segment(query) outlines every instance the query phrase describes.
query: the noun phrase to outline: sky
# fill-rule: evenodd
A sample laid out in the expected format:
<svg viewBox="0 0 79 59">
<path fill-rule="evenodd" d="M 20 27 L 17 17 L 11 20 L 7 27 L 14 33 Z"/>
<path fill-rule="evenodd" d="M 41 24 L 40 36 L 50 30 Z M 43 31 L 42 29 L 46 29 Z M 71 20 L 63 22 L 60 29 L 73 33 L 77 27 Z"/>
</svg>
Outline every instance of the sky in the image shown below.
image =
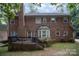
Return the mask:
<svg viewBox="0 0 79 59">
<path fill-rule="evenodd" d="M 61 8 L 60 6 L 58 9 L 56 5 L 52 5 L 48 3 L 44 3 L 40 5 L 42 6 L 40 7 L 39 7 L 35 6 L 34 8 L 38 7 L 37 8 L 36 12 L 41 13 L 62 13 Z M 28 3 L 24 4 L 24 9 L 25 13 L 29 13 L 30 11 L 30 6 L 29 8 L 30 4 L 31 3 Z M 63 7 L 63 13 L 69 13 L 68 9 L 67 8 L 67 4 L 64 4 Z"/>
</svg>

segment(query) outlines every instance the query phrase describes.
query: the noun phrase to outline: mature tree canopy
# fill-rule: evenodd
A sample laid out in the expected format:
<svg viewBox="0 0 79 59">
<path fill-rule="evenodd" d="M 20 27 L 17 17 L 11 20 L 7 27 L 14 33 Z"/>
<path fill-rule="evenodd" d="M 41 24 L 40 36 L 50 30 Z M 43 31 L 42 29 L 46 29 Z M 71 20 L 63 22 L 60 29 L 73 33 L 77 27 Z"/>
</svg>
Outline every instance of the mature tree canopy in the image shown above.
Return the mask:
<svg viewBox="0 0 79 59">
<path fill-rule="evenodd" d="M 19 10 L 20 8 L 20 4 L 14 3 L 1 3 L 0 6 L 0 23 L 3 21 L 7 23 L 8 21 L 9 20 L 14 19 L 14 18 L 16 14 Z"/>
<path fill-rule="evenodd" d="M 20 5 L 22 4 L 14 3 L 9 4 L 11 3 L 1 3 L 0 6 L 0 23 L 3 21 L 7 23 L 8 20 L 11 20 L 15 18 L 16 13 L 20 10 Z M 67 6 L 68 10 L 69 10 L 72 17 L 72 23 L 75 30 L 79 30 L 79 4 L 77 3 L 68 3 Z M 33 11 L 34 11 L 36 10 L 32 7 L 35 5 L 38 5 L 36 6 L 41 7 L 41 3 L 33 3 L 30 5 L 30 9 Z M 57 8 L 62 7 L 63 7 L 64 4 L 62 3 L 60 4 L 59 4 Z M 49 3 L 52 5 L 56 5 L 58 3 Z"/>
<path fill-rule="evenodd" d="M 72 17 L 72 22 L 74 30 L 79 31 L 79 4 L 77 3 L 70 3 L 67 5 Z"/>
</svg>

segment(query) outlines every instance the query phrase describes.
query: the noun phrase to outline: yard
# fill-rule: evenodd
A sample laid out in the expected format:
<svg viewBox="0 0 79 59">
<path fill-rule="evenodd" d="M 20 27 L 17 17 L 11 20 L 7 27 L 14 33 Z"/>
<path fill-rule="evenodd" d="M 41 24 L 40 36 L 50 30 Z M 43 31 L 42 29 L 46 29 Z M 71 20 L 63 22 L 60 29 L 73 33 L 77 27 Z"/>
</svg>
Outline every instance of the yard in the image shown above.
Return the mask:
<svg viewBox="0 0 79 59">
<path fill-rule="evenodd" d="M 0 55 L 5 56 L 62 56 L 60 55 L 66 56 L 70 56 L 68 55 L 74 56 L 72 55 L 76 56 L 74 55 L 79 55 L 79 43 L 56 43 L 54 44 L 50 47 L 44 49 L 44 50 L 30 51 L 22 51 L 12 52 L 8 52 L 8 47 L 7 46 L 3 47 L 0 47 Z"/>
</svg>

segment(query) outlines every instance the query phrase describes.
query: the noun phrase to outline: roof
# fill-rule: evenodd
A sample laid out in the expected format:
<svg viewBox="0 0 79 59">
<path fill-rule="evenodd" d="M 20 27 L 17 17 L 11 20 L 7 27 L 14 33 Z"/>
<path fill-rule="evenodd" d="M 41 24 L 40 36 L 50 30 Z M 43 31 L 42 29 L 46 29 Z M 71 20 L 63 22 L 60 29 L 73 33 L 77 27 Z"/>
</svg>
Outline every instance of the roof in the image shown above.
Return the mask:
<svg viewBox="0 0 79 59">
<path fill-rule="evenodd" d="M 58 15 L 63 16 L 70 16 L 70 14 L 64 13 L 26 13 L 25 16 L 60 16 Z"/>
</svg>

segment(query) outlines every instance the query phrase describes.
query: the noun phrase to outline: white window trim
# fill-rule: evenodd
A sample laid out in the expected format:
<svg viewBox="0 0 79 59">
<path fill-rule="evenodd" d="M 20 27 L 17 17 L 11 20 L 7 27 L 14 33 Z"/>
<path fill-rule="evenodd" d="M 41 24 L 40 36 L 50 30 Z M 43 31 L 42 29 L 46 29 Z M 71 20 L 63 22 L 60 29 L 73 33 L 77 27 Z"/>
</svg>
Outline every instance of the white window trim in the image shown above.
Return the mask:
<svg viewBox="0 0 79 59">
<path fill-rule="evenodd" d="M 41 17 L 36 17 L 35 20 L 36 25 L 37 24 L 41 24 Z"/>
<path fill-rule="evenodd" d="M 46 33 L 48 36 L 49 39 L 50 37 L 50 31 L 51 30 L 47 30 Z M 47 32 L 48 31 L 48 34 Z"/>
<path fill-rule="evenodd" d="M 51 20 L 52 22 L 56 22 L 56 18 L 54 18 L 56 17 L 51 17 Z M 54 19 L 53 21 L 52 18 Z"/>
<path fill-rule="evenodd" d="M 50 38 L 50 30 L 45 30 L 41 29 L 41 30 L 38 30 L 38 36 L 39 38 L 43 38 L 43 31 L 46 31 L 46 36 L 45 38 Z M 39 31 L 41 32 L 39 35 Z M 48 31 L 48 34 L 47 32 Z M 40 36 L 42 37 L 39 37 Z"/>
<path fill-rule="evenodd" d="M 31 33 L 31 38 L 32 36 L 32 31 Z"/>
<path fill-rule="evenodd" d="M 47 23 L 47 18 L 45 17 L 44 16 L 42 20 L 44 21 L 41 22 L 46 23 Z"/>
<path fill-rule="evenodd" d="M 29 32 L 27 32 L 27 37 L 29 37 Z M 32 38 L 32 31 L 30 34 Z"/>
<path fill-rule="evenodd" d="M 42 36 L 40 35 L 41 33 L 40 29 L 39 31 L 38 29 L 38 37 Z M 39 35 L 39 33 L 40 33 L 40 34 Z"/>
<path fill-rule="evenodd" d="M 50 37 L 50 29 L 46 26 L 41 26 L 38 30 L 38 35 L 39 39 L 51 38 Z M 43 38 L 43 31 L 45 31 L 45 35 L 46 34 L 45 36 L 47 37 Z"/>
</svg>

